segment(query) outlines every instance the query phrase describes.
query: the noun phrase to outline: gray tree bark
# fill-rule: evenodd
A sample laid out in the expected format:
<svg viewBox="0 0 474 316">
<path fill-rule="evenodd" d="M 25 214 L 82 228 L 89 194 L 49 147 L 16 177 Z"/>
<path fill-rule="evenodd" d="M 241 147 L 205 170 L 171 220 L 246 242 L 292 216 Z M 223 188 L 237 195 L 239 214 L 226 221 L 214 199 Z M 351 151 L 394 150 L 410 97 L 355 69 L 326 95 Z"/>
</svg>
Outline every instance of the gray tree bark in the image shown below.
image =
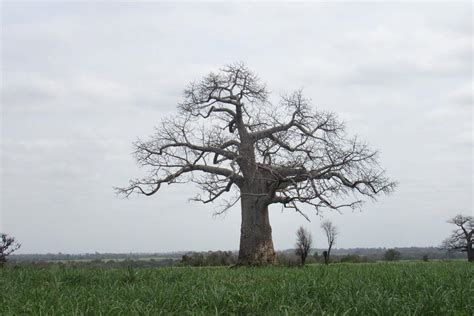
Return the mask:
<svg viewBox="0 0 474 316">
<path fill-rule="evenodd" d="M 251 193 L 242 193 L 241 200 L 241 208 L 242 214 L 241 231 L 239 255 L 239 265 L 269 265 L 274 264 L 277 262 L 272 239 L 272 230 L 270 225 L 268 207 L 259 200 L 258 196 L 252 196 Z"/>
</svg>

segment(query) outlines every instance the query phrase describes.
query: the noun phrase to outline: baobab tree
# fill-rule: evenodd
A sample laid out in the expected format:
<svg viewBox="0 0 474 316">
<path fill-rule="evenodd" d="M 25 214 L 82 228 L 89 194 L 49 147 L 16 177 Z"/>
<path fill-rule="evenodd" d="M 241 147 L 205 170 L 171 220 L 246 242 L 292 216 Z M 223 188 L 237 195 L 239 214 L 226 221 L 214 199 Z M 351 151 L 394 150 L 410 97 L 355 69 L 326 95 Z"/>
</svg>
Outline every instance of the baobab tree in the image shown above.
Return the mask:
<svg viewBox="0 0 474 316">
<path fill-rule="evenodd" d="M 282 97 L 280 103 L 270 102 L 268 91 L 255 74 L 242 64 L 228 65 L 216 73 L 211 73 L 198 82 L 191 83 L 184 91 L 184 100 L 178 106 L 178 115 L 165 119 L 148 140 L 136 142 L 134 155 L 139 164 L 148 168 L 149 174 L 141 179 L 131 180 L 127 187 L 117 188 L 118 193 L 128 196 L 134 192 L 149 196 L 158 192 L 163 184 L 191 181 L 196 183 L 203 191 L 193 199 L 207 204 L 223 197 L 224 204 L 216 213 L 222 213 L 240 201 L 242 219 L 239 255 L 239 265 L 260 265 L 276 263 L 268 209 L 271 204 L 280 204 L 306 216 L 300 205 L 309 204 L 318 211 L 324 208 L 359 207 L 364 196 L 374 198 L 381 193 L 390 193 L 395 186 L 378 164 L 377 153 L 356 138 L 351 138 L 346 135 L 344 126 L 333 113 L 314 109 L 300 90 Z M 350 201 L 339 203 L 346 197 L 352 197 Z"/>
<path fill-rule="evenodd" d="M 458 215 L 451 219 L 447 221 L 447 222 L 456 226 L 451 235 L 442 242 L 442 248 L 449 250 L 459 251 L 466 252 L 468 257 L 468 261 L 474 262 L 474 217 L 470 216 Z"/>
<path fill-rule="evenodd" d="M 296 233 L 297 239 L 296 245 L 296 249 L 295 253 L 300 257 L 301 261 L 301 265 L 304 266 L 305 264 L 306 259 L 308 255 L 312 245 L 312 238 L 311 233 L 301 226 L 297 231 Z"/>
<path fill-rule="evenodd" d="M 327 220 L 321 224 L 321 227 L 324 231 L 327 239 L 328 245 L 328 250 L 323 252 L 324 260 L 325 260 L 325 264 L 328 264 L 330 259 L 330 255 L 332 248 L 335 243 L 336 238 L 338 234 L 337 228 L 331 221 Z"/>
</svg>

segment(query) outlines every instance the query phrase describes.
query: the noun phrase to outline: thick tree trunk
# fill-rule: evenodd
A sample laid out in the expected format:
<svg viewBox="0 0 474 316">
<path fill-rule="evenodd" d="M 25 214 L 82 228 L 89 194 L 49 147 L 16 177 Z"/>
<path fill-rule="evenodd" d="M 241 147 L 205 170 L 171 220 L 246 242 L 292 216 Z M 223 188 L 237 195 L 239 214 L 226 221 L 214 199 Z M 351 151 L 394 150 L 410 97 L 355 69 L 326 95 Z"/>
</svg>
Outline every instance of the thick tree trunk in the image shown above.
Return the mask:
<svg viewBox="0 0 474 316">
<path fill-rule="evenodd" d="M 241 200 L 242 215 L 241 232 L 239 256 L 238 261 L 239 265 L 272 265 L 277 263 L 276 256 L 273 245 L 272 236 L 272 232 L 269 220 L 268 206 L 261 202 L 259 202 L 258 195 L 254 195 L 247 193 L 242 193 Z"/>
</svg>

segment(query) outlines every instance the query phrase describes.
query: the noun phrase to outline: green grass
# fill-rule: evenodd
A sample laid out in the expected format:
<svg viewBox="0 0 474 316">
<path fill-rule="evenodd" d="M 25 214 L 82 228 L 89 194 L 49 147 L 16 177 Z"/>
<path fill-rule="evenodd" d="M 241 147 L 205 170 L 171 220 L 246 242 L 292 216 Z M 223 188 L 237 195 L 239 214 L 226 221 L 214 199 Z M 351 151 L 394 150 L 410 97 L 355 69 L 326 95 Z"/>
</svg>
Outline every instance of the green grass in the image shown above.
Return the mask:
<svg viewBox="0 0 474 316">
<path fill-rule="evenodd" d="M 405 263 L 338 264 L 328 266 L 318 265 L 301 268 L 187 268 L 181 267 L 153 269 L 112 269 L 108 270 L 59 268 L 36 269 L 32 268 L 0 269 L 0 315 L 34 314 L 81 315 L 177 314 L 243 314 L 388 315 L 472 315 L 474 310 L 474 265 L 466 262 L 409 262 Z"/>
</svg>

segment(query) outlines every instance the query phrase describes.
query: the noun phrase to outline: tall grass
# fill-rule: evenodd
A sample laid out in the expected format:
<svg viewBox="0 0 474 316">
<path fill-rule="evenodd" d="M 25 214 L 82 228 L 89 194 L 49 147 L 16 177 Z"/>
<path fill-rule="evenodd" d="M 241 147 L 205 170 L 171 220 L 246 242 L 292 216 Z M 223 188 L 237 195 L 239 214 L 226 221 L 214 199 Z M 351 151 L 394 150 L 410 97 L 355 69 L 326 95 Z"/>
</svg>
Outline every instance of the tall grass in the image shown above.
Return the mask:
<svg viewBox="0 0 474 316">
<path fill-rule="evenodd" d="M 121 269 L 112 270 L 59 268 L 37 269 L 30 268 L 0 269 L 0 315 L 31 314 L 39 315 L 50 314 L 72 315 L 95 314 L 113 315 L 144 314 L 305 314 L 324 315 L 328 314 L 355 315 L 472 315 L 474 308 L 474 265 L 464 262 L 419 262 L 415 263 L 337 264 L 327 266 L 319 265 L 302 268 L 195 268 Z"/>
</svg>

